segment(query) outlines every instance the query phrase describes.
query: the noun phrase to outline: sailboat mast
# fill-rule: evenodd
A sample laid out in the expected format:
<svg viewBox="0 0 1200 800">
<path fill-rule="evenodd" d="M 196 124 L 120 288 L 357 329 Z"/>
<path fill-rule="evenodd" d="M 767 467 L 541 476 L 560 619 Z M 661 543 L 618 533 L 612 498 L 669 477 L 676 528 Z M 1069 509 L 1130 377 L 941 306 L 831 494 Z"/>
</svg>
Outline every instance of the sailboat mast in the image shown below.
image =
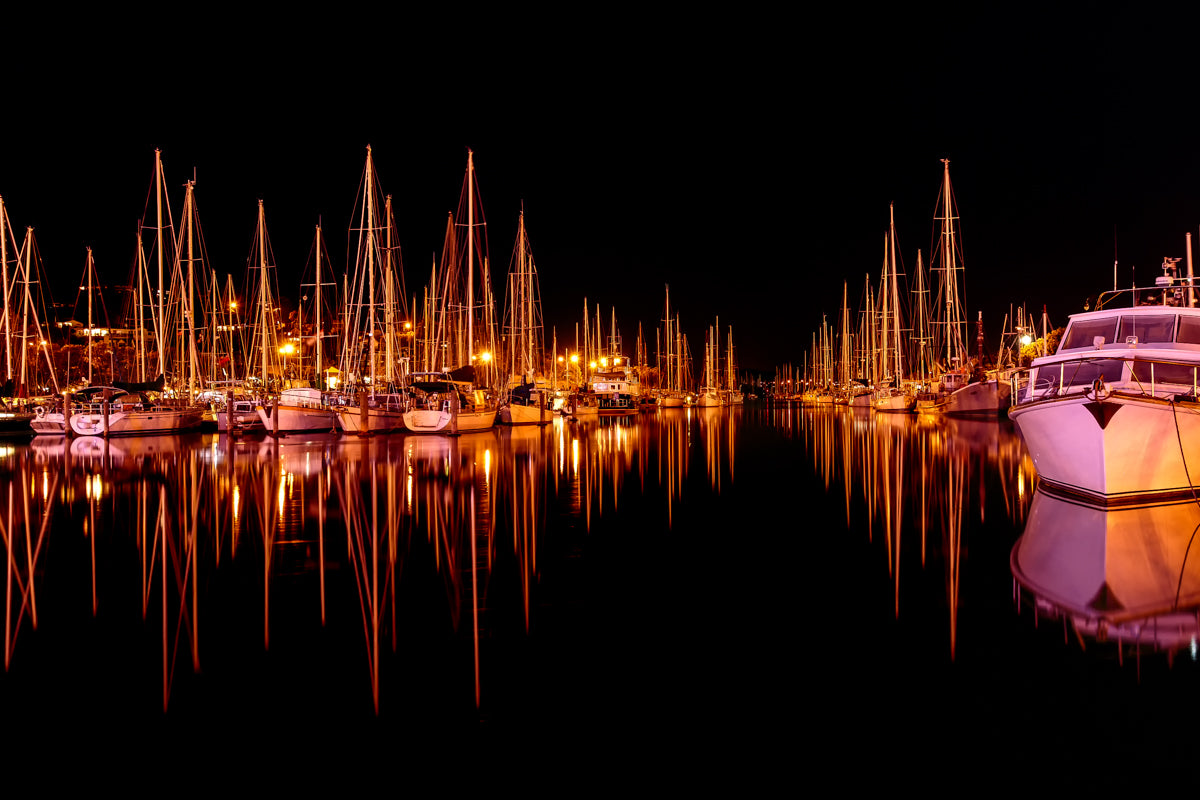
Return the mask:
<svg viewBox="0 0 1200 800">
<path fill-rule="evenodd" d="M 889 208 L 890 224 L 889 248 L 891 265 L 891 287 L 893 311 L 893 324 L 895 351 L 894 356 L 894 364 L 896 387 L 898 388 L 903 377 L 902 366 L 902 348 L 900 340 L 900 307 L 897 272 L 896 247 L 896 238 L 894 220 L 894 205 L 890 204 Z"/>
<path fill-rule="evenodd" d="M 268 324 L 270 304 L 269 296 L 269 284 L 267 274 L 265 234 L 265 219 L 263 205 L 261 198 L 258 203 L 259 210 L 258 217 L 259 258 L 261 286 L 260 297 L 261 331 L 261 361 L 260 374 L 263 390 L 267 389 L 268 382 L 267 366 L 269 349 L 269 341 Z"/>
<path fill-rule="evenodd" d="M 6 380 L 12 380 L 12 354 L 9 309 L 9 290 L 7 252 L 7 245 L 9 234 L 7 214 L 2 197 L 0 197 L 0 279 L 2 286 L 0 293 L 3 297 L 3 318 L 2 322 L 5 340 Z"/>
<path fill-rule="evenodd" d="M 392 223 L 391 194 L 386 196 L 385 203 L 385 220 L 386 240 L 384 286 L 385 301 L 384 318 L 386 367 L 385 368 L 385 378 L 390 387 L 394 380 L 394 370 L 393 366 L 395 354 L 393 350 L 394 328 L 394 296 L 392 266 L 392 238 L 393 234 Z"/>
<path fill-rule="evenodd" d="M 365 199 L 367 220 L 366 228 L 367 240 L 366 249 L 369 292 L 368 293 L 368 322 L 367 333 L 369 352 L 369 373 L 372 393 L 374 392 L 376 380 L 376 364 L 375 313 L 374 239 L 375 233 L 374 212 L 373 161 L 369 145 L 366 169 Z"/>
<path fill-rule="evenodd" d="M 467 214 L 468 249 L 467 268 L 467 326 L 468 360 L 474 356 L 473 329 L 474 304 L 473 299 L 474 230 L 474 201 L 473 152 L 468 149 L 467 186 L 468 193 Z"/>
<path fill-rule="evenodd" d="M 194 181 L 188 181 L 186 189 L 187 195 L 187 237 L 188 285 L 187 306 L 185 315 L 188 340 L 188 375 L 187 384 L 189 401 L 196 397 L 196 378 L 198 370 L 194 308 L 194 223 L 196 215 L 194 200 Z"/>
<path fill-rule="evenodd" d="M 91 247 L 87 247 L 87 262 L 86 266 L 87 274 L 88 312 L 88 382 L 89 386 L 93 384 L 93 367 L 92 363 L 93 351 L 93 338 L 94 334 L 93 323 L 93 305 L 92 300 L 93 284 L 92 280 L 93 270 L 93 256 Z"/>
<path fill-rule="evenodd" d="M 142 226 L 139 222 L 137 236 L 137 292 L 135 306 L 138 342 L 138 381 L 144 383 L 146 379 L 146 332 L 144 308 L 144 299 L 147 289 L 146 285 L 147 281 L 145 257 L 142 239 Z"/>
<path fill-rule="evenodd" d="M 322 303 L 321 292 L 322 288 L 321 275 L 321 258 L 322 252 L 321 227 L 318 223 L 316 227 L 316 259 L 315 290 L 315 335 L 316 339 L 315 358 L 315 376 L 318 387 L 324 389 L 323 374 Z"/>
<path fill-rule="evenodd" d="M 163 249 L 162 190 L 164 181 L 161 160 L 161 150 L 157 148 L 155 152 L 156 172 L 156 219 L 157 241 L 158 292 L 155 307 L 157 311 L 157 326 L 159 361 L 159 370 L 160 374 L 164 373 L 163 355 L 164 349 L 162 340 L 165 336 L 165 324 L 164 309 L 165 303 Z"/>
<path fill-rule="evenodd" d="M 33 227 L 27 227 L 27 235 L 22 248 L 25 254 L 25 259 L 23 280 L 24 288 L 22 300 L 22 323 L 21 327 L 22 343 L 22 353 L 20 375 L 20 387 L 26 386 L 27 357 L 24 345 L 28 329 L 29 295 L 29 276 L 31 265 Z"/>
</svg>

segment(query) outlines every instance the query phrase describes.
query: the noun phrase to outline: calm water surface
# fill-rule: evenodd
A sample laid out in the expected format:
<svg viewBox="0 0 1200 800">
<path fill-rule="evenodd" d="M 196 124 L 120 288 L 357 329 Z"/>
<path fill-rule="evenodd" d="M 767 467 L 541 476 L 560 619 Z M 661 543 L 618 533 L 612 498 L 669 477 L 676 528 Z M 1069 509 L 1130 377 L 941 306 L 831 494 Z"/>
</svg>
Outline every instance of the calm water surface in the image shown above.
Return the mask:
<svg viewBox="0 0 1200 800">
<path fill-rule="evenodd" d="M 967 752 L 979 747 L 1061 748 L 1102 737 L 1111 745 L 1159 745 L 1175 736 L 1197 707 L 1193 598 L 1182 579 L 1162 577 L 1188 562 L 1187 541 L 1200 517 L 1194 506 L 1125 520 L 1056 501 L 1039 492 L 1033 467 L 1011 425 L 749 405 L 731 410 L 666 411 L 633 418 L 443 437 L 292 437 L 235 441 L 214 435 L 136 440 L 37 440 L 0 451 L 0 519 L 5 545 L 5 666 L 0 693 L 7 735 L 49 724 L 83 730 L 120 718 L 147 736 L 220 726 L 351 740 L 421 733 L 527 730 L 593 739 L 618 731 L 644 739 L 664 737 L 776 759 L 850 750 Z M 1152 638 L 1144 622 L 1092 631 L 1063 611 L 1097 596 L 1165 619 Z M 1138 540 L 1139 566 L 1120 569 L 1130 528 L 1159 532 Z"/>
</svg>

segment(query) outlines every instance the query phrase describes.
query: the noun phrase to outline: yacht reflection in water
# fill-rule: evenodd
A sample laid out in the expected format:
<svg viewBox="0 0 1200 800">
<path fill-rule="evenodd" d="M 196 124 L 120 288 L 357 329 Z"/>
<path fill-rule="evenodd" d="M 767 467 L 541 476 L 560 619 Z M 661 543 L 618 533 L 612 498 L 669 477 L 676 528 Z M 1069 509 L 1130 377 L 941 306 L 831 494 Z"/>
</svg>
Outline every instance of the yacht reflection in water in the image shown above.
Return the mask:
<svg viewBox="0 0 1200 800">
<path fill-rule="evenodd" d="M 244 715 L 247 702 L 267 713 L 295 707 L 295 696 L 313 697 L 343 716 L 382 714 L 390 706 L 421 719 L 476 719 L 488 713 L 489 697 L 511 695 L 526 679 L 524 661 L 507 656 L 537 632 L 550 607 L 559 616 L 597 600 L 587 595 L 596 585 L 544 578 L 574 570 L 597 518 L 621 519 L 626 503 L 654 499 L 652 519 L 629 518 L 626 526 L 660 535 L 671 528 L 695 458 L 705 464 L 702 491 L 714 493 L 733 482 L 735 412 L 689 412 L 508 428 L 453 437 L 393 436 L 364 439 L 318 434 L 258 439 L 200 435 L 138 439 L 41 439 L 0 453 L 0 521 L 6 565 L 5 667 L 20 672 L 18 640 L 37 658 L 38 642 L 27 641 L 40 622 L 91 609 L 80 637 L 104 635 L 109 652 L 107 697 L 72 698 L 79 705 L 136 707 L 146 694 L 148 652 L 153 654 L 154 705 L 172 713 Z M 20 681 L 52 680 L 28 674 L 1 687 L 6 698 L 25 691 Z M 88 581 L 56 578 L 59 570 Z"/>
<path fill-rule="evenodd" d="M 1011 566 L 1019 599 L 1032 599 L 1035 618 L 1063 619 L 1064 633 L 1070 628 L 1082 644 L 1087 640 L 1114 645 L 1120 657 L 1126 652 L 1163 651 L 1171 658 L 1182 649 L 1194 650 L 1198 632 L 1197 616 L 1200 611 L 1200 542 L 1195 541 L 1200 527 L 1200 506 L 1192 501 L 1142 507 L 1106 509 L 1065 499 L 1040 489 L 1036 493 L 1025 530 L 1012 551 Z"/>
</svg>

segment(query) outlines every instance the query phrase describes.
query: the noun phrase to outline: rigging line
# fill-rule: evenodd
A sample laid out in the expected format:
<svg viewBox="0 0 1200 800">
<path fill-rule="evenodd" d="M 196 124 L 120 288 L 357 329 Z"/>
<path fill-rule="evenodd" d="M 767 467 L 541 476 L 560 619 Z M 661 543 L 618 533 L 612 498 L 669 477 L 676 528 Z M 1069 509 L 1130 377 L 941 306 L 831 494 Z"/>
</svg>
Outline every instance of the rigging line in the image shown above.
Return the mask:
<svg viewBox="0 0 1200 800">
<path fill-rule="evenodd" d="M 1192 493 L 1193 500 L 1200 508 L 1200 499 L 1197 495 L 1196 488 L 1190 478 L 1190 473 L 1187 466 L 1177 414 L 1177 405 L 1175 401 L 1171 400 L 1172 415 L 1186 478 Z M 1189 538 L 1188 544 L 1181 564 L 1175 600 L 1174 609 L 1178 611 L 1179 597 L 1181 593 L 1184 571 L 1191 547 L 1200 528 L 1200 524 L 1198 524 Z"/>
</svg>

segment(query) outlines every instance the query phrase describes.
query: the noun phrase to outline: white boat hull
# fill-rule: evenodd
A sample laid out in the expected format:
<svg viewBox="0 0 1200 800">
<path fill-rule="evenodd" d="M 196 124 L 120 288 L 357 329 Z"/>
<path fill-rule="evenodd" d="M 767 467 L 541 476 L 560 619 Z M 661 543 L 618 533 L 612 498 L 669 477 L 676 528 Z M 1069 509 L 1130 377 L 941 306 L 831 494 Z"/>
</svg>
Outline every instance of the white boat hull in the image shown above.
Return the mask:
<svg viewBox="0 0 1200 800">
<path fill-rule="evenodd" d="M 294 432 L 317 431 L 327 432 L 334 430 L 337 424 L 337 416 L 332 409 L 292 406 L 280 404 L 274 411 L 277 427 L 273 425 L 268 409 L 259 406 L 257 411 L 261 427 L 270 432 Z"/>
<path fill-rule="evenodd" d="M 458 433 L 486 430 L 493 428 L 497 417 L 497 409 L 491 408 L 478 411 L 459 411 L 456 425 L 450 411 L 441 410 L 415 409 L 404 414 L 404 425 L 410 431 L 416 433 L 453 433 L 456 427 Z"/>
<path fill-rule="evenodd" d="M 101 412 L 85 412 L 72 415 L 69 421 L 72 431 L 78 436 L 138 436 L 176 434 L 198 429 L 202 424 L 204 412 L 202 407 L 195 406 L 178 409 L 122 410 L 108 413 L 107 417 Z"/>
<path fill-rule="evenodd" d="M 246 402 L 245 407 L 235 409 L 232 413 L 227 410 L 217 411 L 215 415 L 218 433 L 228 433 L 231 429 L 244 433 L 262 433 L 265 429 L 264 424 L 259 416 L 257 408 Z"/>
<path fill-rule="evenodd" d="M 1008 383 L 994 380 L 968 384 L 946 396 L 943 401 L 934 406 L 934 410 L 944 414 L 960 416 L 1000 416 L 1010 407 L 1011 387 Z"/>
<path fill-rule="evenodd" d="M 877 412 L 892 413 L 912 413 L 917 405 L 916 397 L 901 393 L 887 395 L 875 395 L 871 401 L 871 405 Z"/>
<path fill-rule="evenodd" d="M 536 405 L 516 405 L 510 404 L 499 408 L 500 423 L 510 425 L 527 425 L 546 424 L 552 421 L 554 415 L 550 409 L 544 409 Z"/>
<path fill-rule="evenodd" d="M 36 435 L 65 435 L 67 427 L 67 421 L 63 413 L 59 412 L 45 412 L 42 414 L 38 415 L 30 422 L 30 426 Z"/>
<path fill-rule="evenodd" d="M 1054 488 L 1101 503 L 1153 502 L 1192 493 L 1194 484 L 1200 483 L 1200 406 L 1190 403 L 1173 403 L 1165 399 L 1113 395 L 1099 402 L 1080 393 L 1013 407 L 1009 415 L 1028 448 L 1040 478 Z"/>
</svg>

